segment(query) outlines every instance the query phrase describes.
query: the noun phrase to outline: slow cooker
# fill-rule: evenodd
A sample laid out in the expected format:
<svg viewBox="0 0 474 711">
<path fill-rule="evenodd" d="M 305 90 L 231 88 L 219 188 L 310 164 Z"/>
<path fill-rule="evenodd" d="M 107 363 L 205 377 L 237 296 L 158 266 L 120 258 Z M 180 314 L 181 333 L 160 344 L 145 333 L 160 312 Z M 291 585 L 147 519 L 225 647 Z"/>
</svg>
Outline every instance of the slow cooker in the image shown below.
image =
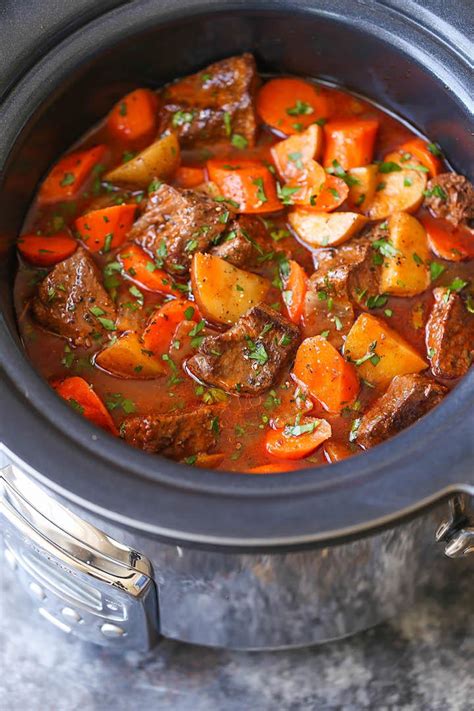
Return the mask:
<svg viewBox="0 0 474 711">
<path fill-rule="evenodd" d="M 474 553 L 473 369 L 436 410 L 395 438 L 358 457 L 317 469 L 258 477 L 197 470 L 134 449 L 100 431 L 72 412 L 36 373 L 21 348 L 12 302 L 16 239 L 34 189 L 52 161 L 133 86 L 158 86 L 225 56 L 252 51 L 261 70 L 318 77 L 363 94 L 407 120 L 442 146 L 454 169 L 474 179 L 474 149 L 472 141 L 472 46 L 469 41 L 472 4 L 465 2 L 390 0 L 137 0 L 129 2 L 30 2 L 28 7 L 6 2 L 2 10 L 3 79 L 0 116 L 1 362 L 1 510 L 5 558 L 34 601 L 40 615 L 67 633 L 121 650 L 150 647 L 161 635 L 191 643 L 241 649 L 280 648 L 317 643 L 355 633 L 408 606 L 435 566 L 457 564 L 449 559 Z"/>
</svg>

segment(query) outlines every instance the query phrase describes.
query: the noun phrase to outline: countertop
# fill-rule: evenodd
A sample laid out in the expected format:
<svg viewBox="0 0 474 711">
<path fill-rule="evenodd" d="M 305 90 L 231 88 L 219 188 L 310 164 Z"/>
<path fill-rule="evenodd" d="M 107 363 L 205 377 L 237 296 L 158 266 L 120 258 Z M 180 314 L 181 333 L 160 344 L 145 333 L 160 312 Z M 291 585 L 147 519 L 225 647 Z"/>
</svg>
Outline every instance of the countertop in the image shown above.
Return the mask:
<svg viewBox="0 0 474 711">
<path fill-rule="evenodd" d="M 0 567 L 1 580 L 0 597 L 0 709 L 11 711 L 128 711 L 135 708 L 180 711 L 264 711 L 335 710 L 472 711 L 474 695 L 474 565 L 467 560 L 452 562 L 452 577 L 431 581 L 415 606 L 399 617 L 357 636 L 322 646 L 299 650 L 265 653 L 228 652 L 184 645 L 166 639 L 148 654 L 129 653 L 121 656 L 67 637 L 40 619 L 25 593 L 17 587 L 12 572 L 4 566 Z"/>
</svg>

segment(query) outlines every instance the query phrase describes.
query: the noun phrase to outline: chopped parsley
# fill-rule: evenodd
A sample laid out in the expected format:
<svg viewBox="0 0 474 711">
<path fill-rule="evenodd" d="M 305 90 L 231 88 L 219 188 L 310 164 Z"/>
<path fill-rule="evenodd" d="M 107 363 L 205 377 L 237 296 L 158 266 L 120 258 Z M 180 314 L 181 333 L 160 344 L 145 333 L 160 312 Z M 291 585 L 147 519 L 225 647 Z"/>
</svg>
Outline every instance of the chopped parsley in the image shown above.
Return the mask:
<svg viewBox="0 0 474 711">
<path fill-rule="evenodd" d="M 183 111 L 179 110 L 173 114 L 172 123 L 173 127 L 179 127 L 191 123 L 193 120 L 195 113 L 194 111 Z"/>
<path fill-rule="evenodd" d="M 360 184 L 359 180 L 345 171 L 341 164 L 340 164 L 336 159 L 332 161 L 332 165 L 326 169 L 327 173 L 334 175 L 342 179 L 350 187 Z"/>
<path fill-rule="evenodd" d="M 389 162 L 381 162 L 378 166 L 378 172 L 383 174 L 387 174 L 393 172 L 397 172 L 402 170 L 401 166 L 399 164 L 392 161 L 387 161 Z"/>
<path fill-rule="evenodd" d="M 372 365 L 376 366 L 380 360 L 380 356 L 376 352 L 377 341 L 373 341 L 373 342 L 369 344 L 368 350 L 366 354 L 360 358 L 354 361 L 354 363 L 357 367 L 361 365 L 367 361 L 370 361 Z"/>
<path fill-rule="evenodd" d="M 352 423 L 351 426 L 349 434 L 349 440 L 351 443 L 356 441 L 358 433 L 359 428 L 362 421 L 362 418 L 355 418 Z"/>
<path fill-rule="evenodd" d="M 258 201 L 262 203 L 264 203 L 268 201 L 268 199 L 265 193 L 264 189 L 263 178 L 256 178 L 252 180 L 252 184 L 256 186 L 257 187 L 256 196 Z"/>
<path fill-rule="evenodd" d="M 430 263 L 430 273 L 431 281 L 435 281 L 445 270 L 447 268 L 441 264 L 434 261 L 433 261 L 431 262 Z"/>
<path fill-rule="evenodd" d="M 300 436 L 304 434 L 311 433 L 321 424 L 321 420 L 314 420 L 304 424 L 295 423 L 294 425 L 286 425 L 283 432 L 286 437 L 296 437 Z"/>
<path fill-rule="evenodd" d="M 294 203 L 291 199 L 292 195 L 301 189 L 298 187 L 281 186 L 277 181 L 277 195 L 283 205 L 291 205 Z"/>
<path fill-rule="evenodd" d="M 60 182 L 60 186 L 63 187 L 71 185 L 75 182 L 75 176 L 73 173 L 69 172 L 65 172 L 63 177 L 61 181 Z"/>
<path fill-rule="evenodd" d="M 438 157 L 443 157 L 443 154 L 441 150 L 438 145 L 432 142 L 427 144 L 427 149 L 434 155 Z"/>
<path fill-rule="evenodd" d="M 231 117 L 230 113 L 226 111 L 223 116 L 224 127 L 226 135 L 226 136 L 230 136 L 232 131 L 231 122 Z"/>
<path fill-rule="evenodd" d="M 248 140 L 243 136 L 239 134 L 234 133 L 231 138 L 231 144 L 236 148 L 240 150 L 244 150 L 248 145 Z"/>
<path fill-rule="evenodd" d="M 381 239 L 377 240 L 372 243 L 372 247 L 380 252 L 383 256 L 388 257 L 394 257 L 399 254 L 399 250 L 394 247 L 386 237 Z"/>
<path fill-rule="evenodd" d="M 447 302 L 451 293 L 458 293 L 467 286 L 469 282 L 464 280 L 459 277 L 455 277 L 447 288 L 447 291 L 444 297 L 444 301 Z"/>
<path fill-rule="evenodd" d="M 306 102 L 302 101 L 298 99 L 293 106 L 286 109 L 286 113 L 291 116 L 305 115 L 309 115 L 313 113 L 315 109 L 311 105 Z"/>
</svg>

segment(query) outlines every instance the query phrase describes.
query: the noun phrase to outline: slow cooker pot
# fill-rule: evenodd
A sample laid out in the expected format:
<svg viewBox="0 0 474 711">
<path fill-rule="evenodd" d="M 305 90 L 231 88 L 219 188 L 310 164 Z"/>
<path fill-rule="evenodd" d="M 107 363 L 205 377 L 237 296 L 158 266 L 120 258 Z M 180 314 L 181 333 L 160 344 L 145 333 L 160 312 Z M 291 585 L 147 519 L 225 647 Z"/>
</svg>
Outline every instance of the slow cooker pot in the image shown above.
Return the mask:
<svg viewBox="0 0 474 711">
<path fill-rule="evenodd" d="M 0 440 L 3 456 L 1 508 L 6 559 L 34 599 L 41 615 L 68 633 L 120 649 L 150 646 L 159 635 L 200 644 L 246 649 L 275 648 L 310 644 L 347 635 L 375 624 L 409 603 L 434 566 L 450 564 L 434 534 L 452 558 L 474 552 L 472 501 L 474 491 L 472 410 L 474 375 L 472 370 L 437 409 L 395 438 L 358 457 L 318 469 L 261 477 L 198 470 L 137 451 L 88 424 L 58 399 L 29 363 L 20 344 L 12 303 L 16 238 L 35 187 L 53 160 L 133 86 L 158 86 L 225 56 L 253 51 L 261 70 L 319 77 L 359 92 L 406 119 L 442 146 L 456 170 L 474 179 L 472 128 L 472 48 L 468 40 L 469 2 L 449 3 L 449 17 L 436 17 L 438 2 L 323 0 L 261 1 L 147 0 L 101 3 L 79 0 L 73 3 L 31 3 L 27 13 L 36 20 L 30 38 L 16 23 L 3 22 L 7 55 L 0 120 L 1 356 L 2 367 Z"/>
</svg>

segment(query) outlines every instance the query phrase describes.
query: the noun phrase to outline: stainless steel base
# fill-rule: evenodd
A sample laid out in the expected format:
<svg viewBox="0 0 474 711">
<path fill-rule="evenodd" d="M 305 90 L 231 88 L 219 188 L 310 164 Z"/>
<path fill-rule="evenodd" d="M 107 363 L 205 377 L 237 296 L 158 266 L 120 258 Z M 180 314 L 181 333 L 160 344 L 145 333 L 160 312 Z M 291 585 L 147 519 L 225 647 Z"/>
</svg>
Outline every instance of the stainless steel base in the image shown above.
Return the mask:
<svg viewBox="0 0 474 711">
<path fill-rule="evenodd" d="M 398 527 L 348 543 L 286 553 L 260 554 L 190 548 L 165 543 L 144 534 L 137 534 L 105 518 L 99 517 L 47 491 L 17 466 L 4 468 L 2 505 L 6 557 L 38 606 L 41 615 L 66 631 L 100 644 L 112 644 L 117 648 L 150 647 L 158 635 L 196 644 L 247 650 L 273 649 L 311 645 L 354 634 L 398 613 L 412 603 L 418 587 L 427 582 L 435 567 L 451 565 L 434 535 L 448 512 L 446 504 Z"/>
</svg>

